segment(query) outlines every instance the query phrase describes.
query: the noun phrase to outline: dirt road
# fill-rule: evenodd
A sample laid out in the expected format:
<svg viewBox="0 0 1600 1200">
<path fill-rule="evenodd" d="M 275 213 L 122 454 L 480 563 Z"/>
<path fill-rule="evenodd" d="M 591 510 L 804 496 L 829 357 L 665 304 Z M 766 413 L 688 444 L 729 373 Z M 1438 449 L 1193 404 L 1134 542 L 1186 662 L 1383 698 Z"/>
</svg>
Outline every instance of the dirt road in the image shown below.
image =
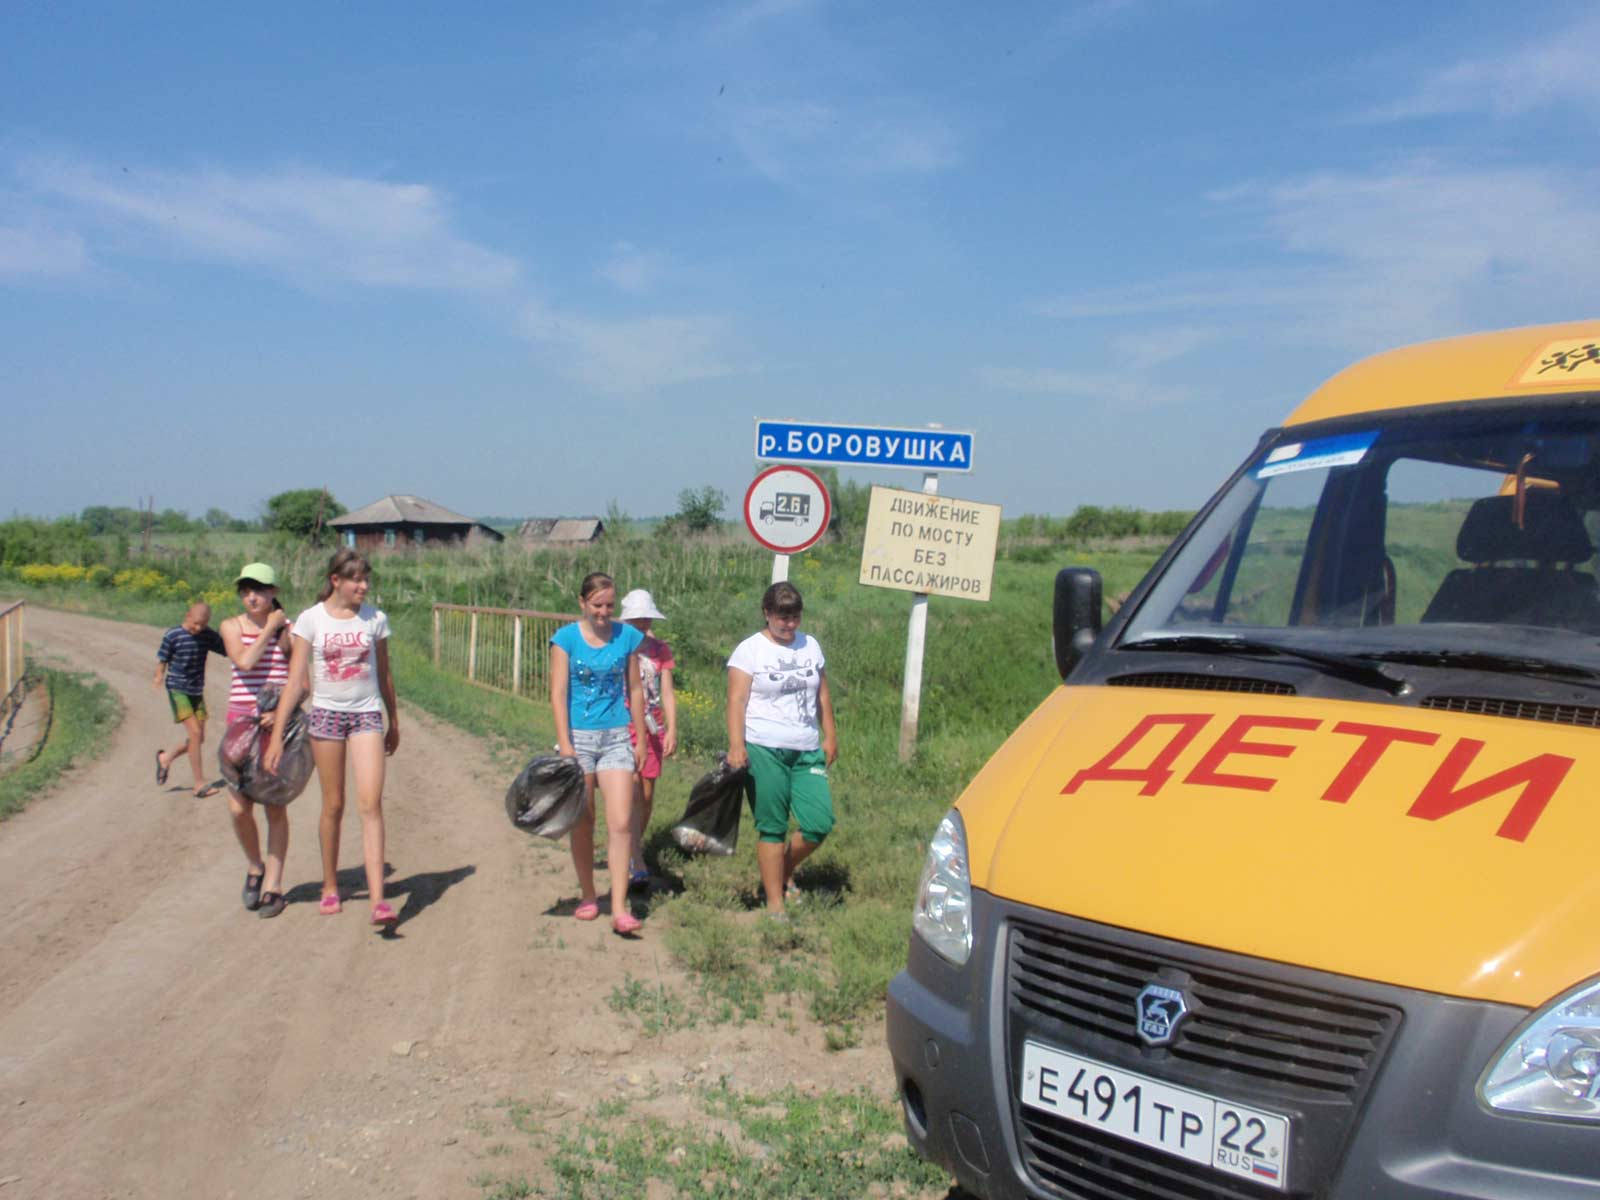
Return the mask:
<svg viewBox="0 0 1600 1200">
<path fill-rule="evenodd" d="M 239 904 L 245 864 L 230 831 L 224 798 L 194 799 L 187 763 L 179 761 L 166 788 L 153 783 L 153 749 L 175 739 L 164 697 L 151 686 L 159 629 L 37 610 L 28 616 L 33 652 L 100 676 L 119 693 L 128 712 L 108 751 L 0 829 L 0 1200 L 65 1200 L 77 1197 L 478 1197 L 483 1173 L 539 1177 L 539 1150 L 507 1125 L 507 1102 L 521 1103 L 553 1124 L 577 1122 L 597 1101 L 630 1092 L 668 1104 L 689 1081 L 725 1077 L 738 1089 L 890 1087 L 889 1067 L 876 1029 L 859 1049 L 827 1055 L 818 1030 L 721 1025 L 647 1039 L 606 1001 L 626 976 L 680 983 L 649 923 L 636 943 L 568 917 L 575 889 L 565 846 L 533 840 L 509 827 L 501 804 L 506 778 L 472 737 L 408 708 L 386 791 L 390 896 L 401 916 L 396 937 L 377 936 L 359 897 L 333 918 L 318 915 L 317 784 L 290 808 L 289 909 L 265 921 Z M 363 896 L 358 822 L 347 811 L 341 877 L 346 895 Z M 223 711 L 227 664 L 212 658 L 207 697 L 212 713 Z M 208 768 L 221 730 L 208 729 Z"/>
</svg>

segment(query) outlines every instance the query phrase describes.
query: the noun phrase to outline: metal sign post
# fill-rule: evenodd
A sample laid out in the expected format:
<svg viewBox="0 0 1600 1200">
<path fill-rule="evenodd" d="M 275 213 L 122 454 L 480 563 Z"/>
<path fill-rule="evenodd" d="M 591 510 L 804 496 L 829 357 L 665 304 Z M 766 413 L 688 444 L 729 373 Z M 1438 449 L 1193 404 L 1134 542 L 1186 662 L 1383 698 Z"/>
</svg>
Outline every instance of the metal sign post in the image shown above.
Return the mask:
<svg viewBox="0 0 1600 1200">
<path fill-rule="evenodd" d="M 928 593 L 913 593 L 908 630 L 908 638 L 905 661 L 901 725 L 899 743 L 899 761 L 909 763 L 915 752 L 920 712 L 920 699 L 926 631 Z M 936 495 L 938 490 L 938 474 L 933 472 L 924 473 L 922 490 L 925 494 Z"/>
</svg>

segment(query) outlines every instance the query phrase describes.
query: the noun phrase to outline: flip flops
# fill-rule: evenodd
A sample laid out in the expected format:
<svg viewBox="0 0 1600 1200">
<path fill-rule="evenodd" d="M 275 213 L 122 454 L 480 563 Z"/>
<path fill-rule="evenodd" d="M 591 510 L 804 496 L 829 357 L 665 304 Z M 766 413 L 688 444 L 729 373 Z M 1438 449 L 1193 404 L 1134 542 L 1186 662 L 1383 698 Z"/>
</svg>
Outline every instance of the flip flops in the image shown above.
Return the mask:
<svg viewBox="0 0 1600 1200">
<path fill-rule="evenodd" d="M 168 766 L 163 765 L 162 758 L 163 753 L 159 748 L 155 753 L 155 761 L 156 765 L 155 778 L 157 785 L 163 785 L 167 782 L 169 770 Z"/>
<path fill-rule="evenodd" d="M 340 896 L 336 893 L 323 894 L 319 903 L 319 914 L 324 915 L 335 915 L 341 912 L 342 904 Z"/>
<path fill-rule="evenodd" d="M 628 936 L 636 934 L 642 926 L 642 921 L 629 912 L 623 911 L 612 918 L 612 931 L 619 936 Z"/>
<path fill-rule="evenodd" d="M 264 879 L 264 872 L 248 872 L 242 892 L 242 904 L 248 910 L 258 910 L 263 900 L 263 895 L 261 890 Z"/>
<path fill-rule="evenodd" d="M 391 932 L 397 923 L 397 915 L 389 904 L 380 901 L 373 906 L 371 913 L 371 923 L 376 926 L 384 927 L 386 932 Z"/>
<path fill-rule="evenodd" d="M 592 921 L 597 919 L 599 915 L 599 906 L 597 900 L 586 900 L 579 903 L 573 913 L 574 918 L 580 921 Z"/>
<path fill-rule="evenodd" d="M 208 798 L 215 795 L 222 790 L 222 785 L 217 782 L 212 782 L 204 785 L 194 792 L 195 798 Z"/>
</svg>

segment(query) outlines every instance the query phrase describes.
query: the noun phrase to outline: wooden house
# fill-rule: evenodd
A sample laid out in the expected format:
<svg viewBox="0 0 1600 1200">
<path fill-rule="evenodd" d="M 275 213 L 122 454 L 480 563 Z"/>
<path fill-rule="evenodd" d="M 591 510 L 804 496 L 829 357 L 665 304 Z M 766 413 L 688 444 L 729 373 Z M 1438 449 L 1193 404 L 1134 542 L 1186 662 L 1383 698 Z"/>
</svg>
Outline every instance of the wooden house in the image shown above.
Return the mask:
<svg viewBox="0 0 1600 1200">
<path fill-rule="evenodd" d="M 518 538 L 527 546 L 591 544 L 599 540 L 605 533 L 604 521 L 597 517 L 576 518 L 536 518 L 525 520 L 518 529 Z"/>
<path fill-rule="evenodd" d="M 331 520 L 328 524 L 336 530 L 342 544 L 366 553 L 405 548 L 418 549 L 440 546 L 474 546 L 503 541 L 504 534 L 482 523 L 419 497 L 408 495 L 390 495 L 362 508 Z"/>
</svg>

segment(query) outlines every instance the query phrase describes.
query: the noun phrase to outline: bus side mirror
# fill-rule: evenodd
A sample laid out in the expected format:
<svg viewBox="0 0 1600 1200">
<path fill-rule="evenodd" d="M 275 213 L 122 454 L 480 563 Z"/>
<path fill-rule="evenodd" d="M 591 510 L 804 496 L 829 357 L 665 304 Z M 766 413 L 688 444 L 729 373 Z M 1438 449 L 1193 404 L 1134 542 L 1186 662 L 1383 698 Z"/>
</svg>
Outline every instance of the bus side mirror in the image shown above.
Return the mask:
<svg viewBox="0 0 1600 1200">
<path fill-rule="evenodd" d="M 1066 568 L 1058 572 L 1055 580 L 1052 621 L 1054 654 L 1059 674 L 1064 680 L 1088 652 L 1101 630 L 1102 580 L 1098 571 L 1090 568 Z"/>
</svg>

